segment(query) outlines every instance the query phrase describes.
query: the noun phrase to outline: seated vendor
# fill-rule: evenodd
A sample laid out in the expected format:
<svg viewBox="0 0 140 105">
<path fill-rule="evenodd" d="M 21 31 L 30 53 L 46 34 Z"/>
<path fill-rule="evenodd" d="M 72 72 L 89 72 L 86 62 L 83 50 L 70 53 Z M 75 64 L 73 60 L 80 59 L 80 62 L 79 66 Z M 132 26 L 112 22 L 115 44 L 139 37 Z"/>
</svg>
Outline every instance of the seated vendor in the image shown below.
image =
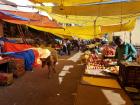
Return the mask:
<svg viewBox="0 0 140 105">
<path fill-rule="evenodd" d="M 116 59 L 118 59 L 118 62 L 123 61 L 131 61 L 136 58 L 137 52 L 135 48 L 132 44 L 122 41 L 124 40 L 120 37 L 119 37 L 114 40 L 116 41 L 114 41 L 117 46 L 115 56 Z"/>
</svg>

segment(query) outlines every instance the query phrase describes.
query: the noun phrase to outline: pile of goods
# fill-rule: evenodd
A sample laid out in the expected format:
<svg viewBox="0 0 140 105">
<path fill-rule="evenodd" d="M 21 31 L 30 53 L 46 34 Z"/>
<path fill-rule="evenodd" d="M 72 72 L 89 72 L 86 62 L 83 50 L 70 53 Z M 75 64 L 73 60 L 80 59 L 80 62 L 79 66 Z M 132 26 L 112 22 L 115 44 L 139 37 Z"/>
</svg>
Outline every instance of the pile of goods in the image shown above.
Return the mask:
<svg viewBox="0 0 140 105">
<path fill-rule="evenodd" d="M 94 51 L 93 53 L 89 51 L 86 51 L 84 55 L 83 54 L 83 58 L 85 61 L 86 67 L 85 74 L 92 75 L 109 75 L 110 73 L 113 74 L 118 74 L 119 72 L 119 66 L 115 66 L 117 65 L 117 61 L 116 59 L 112 59 L 115 55 L 115 51 L 116 49 L 109 45 L 105 45 L 100 48 L 101 50 L 101 57 L 98 53 L 97 55 Z"/>
<path fill-rule="evenodd" d="M 103 75 L 102 72 L 105 68 L 104 63 L 103 65 L 102 59 L 101 59 L 95 54 L 91 54 L 89 57 L 88 61 L 87 59 L 88 62 L 86 67 L 85 74 L 96 75 Z"/>
<path fill-rule="evenodd" d="M 114 57 L 115 55 L 115 49 L 113 47 L 109 46 L 105 45 L 107 46 L 105 46 L 102 48 L 102 52 L 105 57 Z"/>
<path fill-rule="evenodd" d="M 90 51 L 86 51 L 81 58 L 82 63 L 88 64 L 87 63 L 89 58 L 91 54 L 91 52 Z"/>
<path fill-rule="evenodd" d="M 88 63 L 87 67 L 85 68 L 88 70 L 101 70 L 105 69 L 105 66 L 100 64 L 92 63 Z"/>
<path fill-rule="evenodd" d="M 119 72 L 119 66 L 114 66 L 117 65 L 117 60 L 113 59 L 108 59 L 110 58 L 104 59 L 102 59 L 97 56 L 99 55 L 93 54 L 88 54 L 87 61 L 87 63 L 85 73 L 88 74 L 95 74 L 93 75 L 97 74 L 102 75 L 104 71 L 105 72 L 114 74 L 118 74 Z"/>
<path fill-rule="evenodd" d="M 103 60 L 99 58 L 97 54 L 90 54 L 87 60 L 88 64 L 87 62 L 87 67 L 89 67 L 91 69 L 104 69 L 104 65 L 102 61 Z"/>
<path fill-rule="evenodd" d="M 109 73 L 115 74 L 119 74 L 119 66 L 113 66 L 111 67 L 107 67 L 105 71 Z"/>
<path fill-rule="evenodd" d="M 115 59 L 104 59 L 103 62 L 104 65 L 107 66 L 112 66 L 115 65 L 113 66 L 117 65 L 117 60 Z"/>
</svg>

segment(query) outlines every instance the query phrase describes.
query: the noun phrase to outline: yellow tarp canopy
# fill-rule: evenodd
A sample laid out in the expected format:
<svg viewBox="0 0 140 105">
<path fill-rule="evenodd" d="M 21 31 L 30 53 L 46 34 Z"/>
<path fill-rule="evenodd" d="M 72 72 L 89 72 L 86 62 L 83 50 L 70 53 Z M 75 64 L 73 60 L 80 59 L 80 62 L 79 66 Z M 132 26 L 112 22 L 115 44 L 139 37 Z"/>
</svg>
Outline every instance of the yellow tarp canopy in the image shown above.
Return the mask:
<svg viewBox="0 0 140 105">
<path fill-rule="evenodd" d="M 128 23 L 116 25 L 108 26 L 102 26 L 101 28 L 101 32 L 104 33 L 118 32 L 123 31 L 132 31 L 134 29 L 136 21 L 136 19 L 134 19 L 128 22 Z"/>
<path fill-rule="evenodd" d="M 97 37 L 100 35 L 98 34 L 102 32 L 101 31 L 100 27 L 96 27 L 96 31 L 94 31 L 94 27 L 91 26 L 87 27 L 77 27 L 79 26 L 71 27 L 64 27 L 64 29 L 56 29 L 46 28 L 34 26 L 28 26 L 37 30 L 38 30 L 46 32 L 49 32 L 54 34 L 57 35 L 75 36 L 82 39 L 94 39 L 92 38 Z"/>
<path fill-rule="evenodd" d="M 67 15 L 62 15 L 50 13 L 49 15 L 59 23 L 63 23 L 67 24 L 65 23 L 73 24 L 71 23 L 76 24 L 83 26 L 93 26 L 94 24 L 95 19 L 96 21 L 96 25 L 102 25 L 100 26 L 105 25 L 113 25 L 122 23 L 126 23 L 130 21 L 131 19 L 135 18 L 135 16 L 133 17 L 129 15 L 119 16 L 121 15 L 117 16 L 108 16 L 104 17 L 106 16 L 103 17 L 89 16 L 79 16 L 69 15 L 65 16 Z"/>
<path fill-rule="evenodd" d="M 68 36 L 59 34 L 51 33 L 63 39 L 73 39 L 73 37 L 72 36 Z"/>
<path fill-rule="evenodd" d="M 61 38 L 66 38 L 70 39 L 70 37 L 74 37 L 72 36 L 82 39 L 87 39 L 87 40 L 99 37 L 101 37 L 101 35 L 95 36 L 91 35 L 93 36 L 85 35 L 79 35 L 67 36 L 66 34 L 64 35 L 55 33 L 51 33 L 57 36 L 61 36 Z"/>
<path fill-rule="evenodd" d="M 58 29 L 52 28 L 54 29 L 48 28 L 39 27 L 35 26 L 30 26 L 29 24 L 29 27 L 31 27 L 35 29 L 47 32 L 60 34 L 65 35 L 71 36 L 82 35 L 87 35 L 91 36 L 100 34 L 101 32 L 101 30 L 99 26 L 96 26 L 95 28 L 92 26 L 82 27 L 78 26 L 70 27 L 63 27 L 63 29 Z"/>
<path fill-rule="evenodd" d="M 56 6 L 50 7 L 40 6 L 36 7 L 38 8 L 45 11 L 49 13 L 52 13 L 64 15 L 70 15 L 87 16 L 110 16 L 121 15 L 136 14 L 140 13 L 140 1 L 127 1 L 129 2 L 124 2 L 112 3 L 96 4 L 92 5 L 78 6 Z M 79 0 L 81 1 L 83 0 Z"/>
<path fill-rule="evenodd" d="M 37 30 L 38 30 L 52 33 L 56 35 L 61 37 L 70 36 L 75 36 L 82 39 L 92 39 L 96 37 L 99 37 L 106 33 L 115 32 L 126 31 L 130 31 L 134 28 L 136 21 L 136 19 L 134 19 L 132 20 L 127 23 L 115 25 L 109 26 L 101 26 L 103 27 L 99 26 L 94 27 L 92 26 L 87 26 L 83 27 L 77 26 L 69 27 L 71 26 L 67 27 L 63 27 L 63 29 L 54 29 L 42 27 L 32 26 L 28 26 Z"/>
<path fill-rule="evenodd" d="M 85 4 L 90 3 L 99 2 L 106 1 L 110 1 L 108 0 L 29 0 L 36 3 L 43 3 L 44 2 L 49 3 L 53 3 L 57 5 L 61 5 L 68 6 L 77 5 L 87 3 Z"/>
</svg>

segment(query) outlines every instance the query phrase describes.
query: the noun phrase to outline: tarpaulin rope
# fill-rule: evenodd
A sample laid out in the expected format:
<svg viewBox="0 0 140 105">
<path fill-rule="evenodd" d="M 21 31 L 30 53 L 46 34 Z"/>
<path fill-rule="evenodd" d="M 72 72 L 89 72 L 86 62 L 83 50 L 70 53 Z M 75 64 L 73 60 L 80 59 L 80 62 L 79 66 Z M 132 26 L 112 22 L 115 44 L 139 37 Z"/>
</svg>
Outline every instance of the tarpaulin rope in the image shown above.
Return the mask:
<svg viewBox="0 0 140 105">
<path fill-rule="evenodd" d="M 24 37 L 24 34 L 20 25 L 17 25 L 18 30 L 20 34 L 19 34 L 25 44 L 27 44 L 27 42 Z"/>
</svg>

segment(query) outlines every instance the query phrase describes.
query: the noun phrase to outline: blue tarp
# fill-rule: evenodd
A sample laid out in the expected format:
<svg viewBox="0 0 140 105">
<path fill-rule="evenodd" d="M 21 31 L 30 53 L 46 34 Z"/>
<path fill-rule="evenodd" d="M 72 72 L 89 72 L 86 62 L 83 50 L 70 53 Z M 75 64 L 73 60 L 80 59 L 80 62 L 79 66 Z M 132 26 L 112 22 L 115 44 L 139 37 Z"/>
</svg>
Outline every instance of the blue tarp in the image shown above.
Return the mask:
<svg viewBox="0 0 140 105">
<path fill-rule="evenodd" d="M 0 37 L 0 41 L 8 42 L 12 43 L 16 43 L 16 40 L 10 40 L 4 37 Z"/>
<path fill-rule="evenodd" d="M 13 53 L 15 54 L 10 54 L 10 56 L 17 58 L 19 58 L 24 59 L 25 65 L 25 69 L 28 70 L 32 70 L 33 65 L 35 60 L 35 58 L 33 50 L 25 50 L 27 51 L 17 52 Z"/>
</svg>

